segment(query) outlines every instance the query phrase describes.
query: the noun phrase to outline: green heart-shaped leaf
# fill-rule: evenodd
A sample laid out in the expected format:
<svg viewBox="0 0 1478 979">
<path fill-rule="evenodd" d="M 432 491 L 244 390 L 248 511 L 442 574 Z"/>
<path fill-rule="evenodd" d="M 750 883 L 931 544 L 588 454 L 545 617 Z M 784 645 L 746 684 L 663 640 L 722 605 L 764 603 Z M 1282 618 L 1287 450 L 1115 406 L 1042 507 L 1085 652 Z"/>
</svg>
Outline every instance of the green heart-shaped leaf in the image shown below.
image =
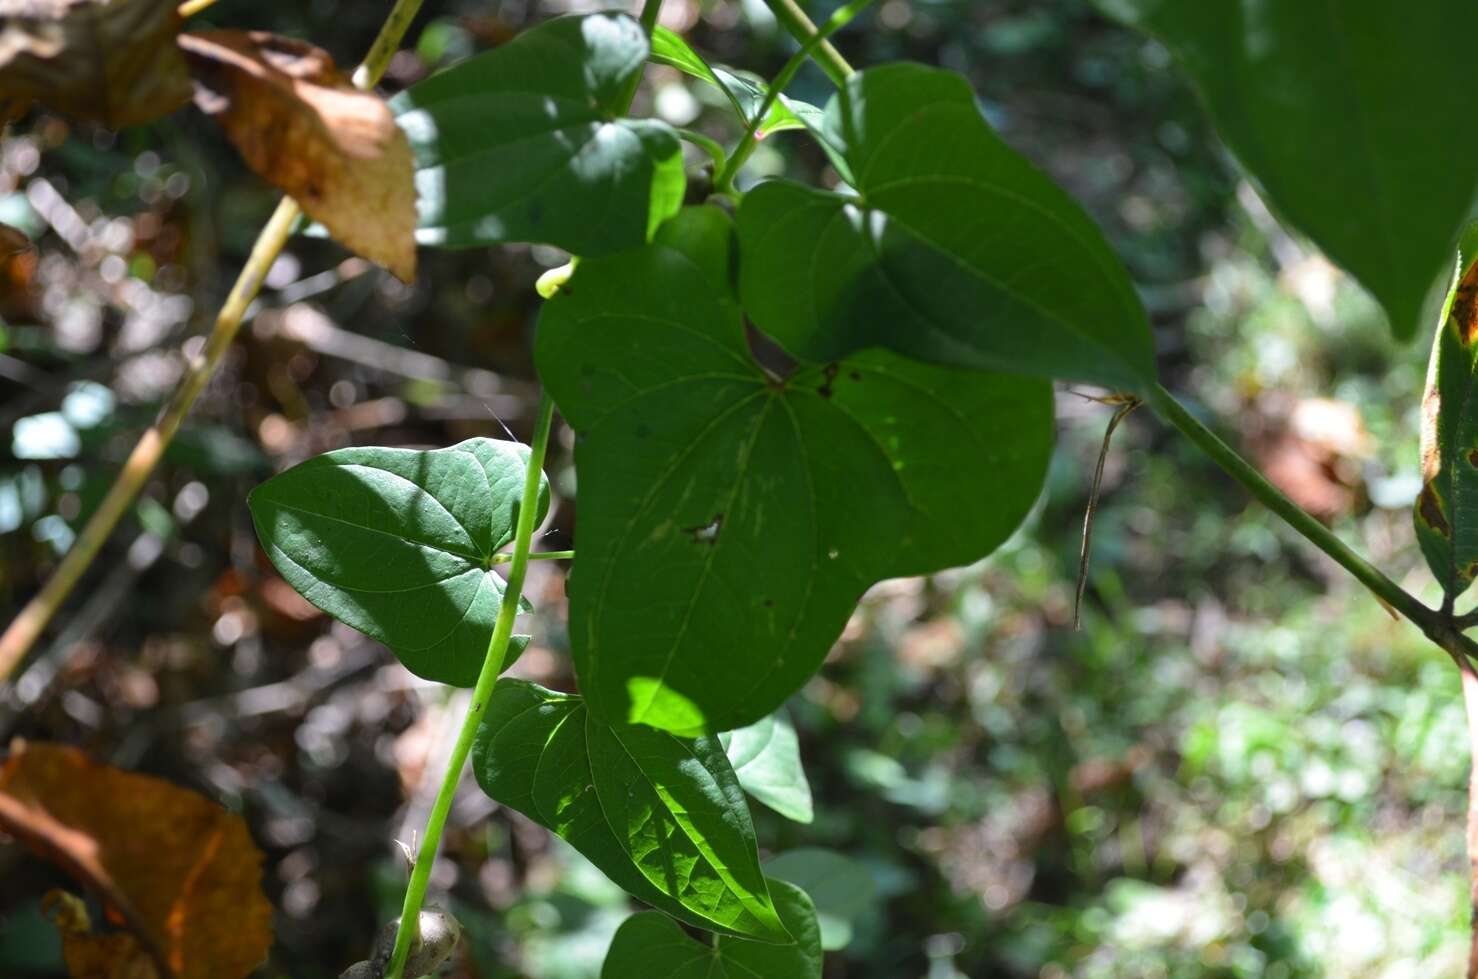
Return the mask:
<svg viewBox="0 0 1478 979">
<path fill-rule="evenodd" d="M 504 592 L 504 580 L 493 568 L 496 552 L 511 541 L 521 500 L 528 447 L 476 437 L 445 449 L 424 451 L 389 448 L 346 448 L 315 457 L 258 486 L 248 498 L 259 540 L 284 579 L 318 608 L 390 647 L 405 666 L 419 676 L 458 686 L 472 686 L 480 672 Z M 527 644 L 527 637 L 515 637 L 505 668 Z M 548 505 L 547 480 L 541 484 L 540 518 Z"/>
<path fill-rule="evenodd" d="M 895 64 L 855 74 L 828 106 L 821 137 L 861 196 L 824 192 L 786 181 L 765 182 L 743 197 L 738 219 L 742 251 L 740 287 L 744 308 L 757 325 L 795 357 L 815 362 L 840 358 L 860 349 L 884 347 L 930 363 L 982 369 L 1003 369 L 1093 382 L 1132 391 L 1152 385 L 1156 377 L 1148 322 L 1130 280 L 1093 221 L 1053 182 L 1002 142 L 982 116 L 968 84 L 957 74 L 913 64 Z"/>
<path fill-rule="evenodd" d="M 856 921 L 873 907 L 877 894 L 876 882 L 866 867 L 858 861 L 834 851 L 818 848 L 801 848 L 780 854 L 763 865 L 767 876 L 787 881 L 803 889 L 813 902 L 820 931 L 822 949 L 829 951 L 842 950 L 851 942 Z"/>
<path fill-rule="evenodd" d="M 814 816 L 811 790 L 801 763 L 796 732 L 785 712 L 780 710 L 746 727 L 720 734 L 719 738 L 740 783 L 749 794 L 786 818 L 803 823 L 810 823 Z"/>
<path fill-rule="evenodd" d="M 649 247 L 581 263 L 571 282 L 542 311 L 535 349 L 540 374 L 578 436 L 576 454 L 580 487 L 579 553 L 571 581 L 571 642 L 582 689 L 593 711 L 608 719 L 644 723 L 682 733 L 728 730 L 755 722 L 779 706 L 818 668 L 865 588 L 884 578 L 925 573 L 978 560 L 1005 540 L 1027 513 L 1042 484 L 1052 442 L 1051 390 L 1043 380 L 925 366 L 884 351 L 868 351 L 833 362 L 802 365 L 782 380 L 760 368 L 747 348 L 742 315 L 729 286 L 733 229 L 721 211 L 699 207 L 681 212 Z"/>
<path fill-rule="evenodd" d="M 1463 594 L 1478 575 L 1478 223 L 1470 226 L 1460 248 L 1457 271 L 1443 307 L 1441 324 L 1434 339 L 1424 399 L 1421 450 L 1423 488 L 1412 510 L 1417 538 L 1429 565 L 1450 599 Z"/>
<path fill-rule="evenodd" d="M 1098 0 L 1104 10 L 1164 42 L 1198 89 L 1220 134 L 1260 186 L 1270 205 L 1363 283 L 1386 308 L 1397 336 L 1408 337 L 1431 319 L 1450 270 L 1450 255 L 1478 195 L 1478 128 L 1470 125 L 1473 39 L 1478 36 L 1478 5 L 1468 0 L 1428 0 L 1408 5 L 1379 0 L 1324 2 L 1224 0 Z"/>
<path fill-rule="evenodd" d="M 647 728 L 612 728 L 591 717 L 579 697 L 552 692 L 526 682 L 503 679 L 496 686 L 473 746 L 473 769 L 480 786 L 491 798 L 520 812 L 564 838 L 624 890 L 648 904 L 703 929 L 770 942 L 790 943 L 761 872 L 754 833 L 742 791 L 716 738 L 689 741 Z"/>
<path fill-rule="evenodd" d="M 685 183 L 680 142 L 672 129 L 659 121 L 622 119 L 624 91 L 648 58 L 648 41 L 639 23 L 624 14 L 594 14 L 553 19 L 521 34 L 507 44 L 434 75 L 393 99 L 391 105 L 415 152 L 422 243 L 458 248 L 513 241 L 550 243 L 580 255 L 595 255 L 639 244 L 681 205 Z"/>
<path fill-rule="evenodd" d="M 806 892 L 784 881 L 771 879 L 769 885 L 782 921 L 796 940 L 793 945 L 781 946 L 721 936 L 711 945 L 703 945 L 687 935 L 672 919 L 656 912 L 642 912 L 627 919 L 616 932 L 602 969 L 601 979 L 821 979 L 822 953 L 815 913 Z"/>
</svg>

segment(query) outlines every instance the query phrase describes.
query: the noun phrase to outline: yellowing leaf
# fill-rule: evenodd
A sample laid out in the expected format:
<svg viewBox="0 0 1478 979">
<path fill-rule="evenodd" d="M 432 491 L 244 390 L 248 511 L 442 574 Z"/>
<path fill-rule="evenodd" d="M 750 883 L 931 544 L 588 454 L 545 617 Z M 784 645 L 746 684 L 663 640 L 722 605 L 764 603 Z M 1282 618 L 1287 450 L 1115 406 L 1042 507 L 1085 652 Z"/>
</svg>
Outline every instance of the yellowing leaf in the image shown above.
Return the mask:
<svg viewBox="0 0 1478 979">
<path fill-rule="evenodd" d="M 0 0 L 0 121 L 19 116 L 33 100 L 65 114 L 117 128 L 146 122 L 176 110 L 190 99 L 191 86 L 184 61 L 173 42 L 181 26 L 176 0 Z"/>
<path fill-rule="evenodd" d="M 414 234 L 417 218 L 411 149 L 383 99 L 353 87 L 323 50 L 309 44 L 263 32 L 217 31 L 180 35 L 179 43 L 196 78 L 196 104 L 219 122 L 253 171 L 297 200 L 307 214 L 318 221 L 341 243 L 407 281 L 414 279 L 416 258 Z"/>
<path fill-rule="evenodd" d="M 0 772 L 0 827 L 85 884 L 119 916 L 164 975 L 182 979 L 241 979 L 264 959 L 271 942 L 271 907 L 260 890 L 262 855 L 251 840 L 243 819 L 200 795 L 152 777 L 133 774 L 94 762 L 77 749 L 47 744 L 30 744 L 17 740 Z M 111 935 L 92 935 L 74 906 L 52 900 L 53 916 L 68 937 L 68 963 L 78 956 L 74 977 L 139 978 L 133 946 Z M 92 971 L 109 948 L 129 971 Z"/>
</svg>

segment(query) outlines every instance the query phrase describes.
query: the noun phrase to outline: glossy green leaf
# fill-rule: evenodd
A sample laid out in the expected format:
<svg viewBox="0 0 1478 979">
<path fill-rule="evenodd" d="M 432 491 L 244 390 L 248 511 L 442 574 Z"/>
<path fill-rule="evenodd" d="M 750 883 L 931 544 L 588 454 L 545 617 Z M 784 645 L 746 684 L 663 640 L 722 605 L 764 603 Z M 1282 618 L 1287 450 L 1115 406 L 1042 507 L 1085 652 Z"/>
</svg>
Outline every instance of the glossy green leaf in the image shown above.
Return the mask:
<svg viewBox="0 0 1478 979">
<path fill-rule="evenodd" d="M 459 686 L 473 686 L 481 668 L 504 592 L 504 580 L 493 568 L 495 553 L 511 541 L 521 500 L 528 447 L 476 437 L 445 449 L 424 451 L 390 448 L 346 448 L 315 457 L 258 486 L 248 498 L 259 540 L 284 579 L 318 608 L 390 647 L 405 666 L 419 676 Z M 547 480 L 541 487 L 540 517 L 548 506 Z M 517 637 L 512 652 L 521 651 L 528 637 Z"/>
<path fill-rule="evenodd" d="M 801 848 L 780 854 L 766 863 L 763 868 L 769 877 L 787 881 L 803 889 L 813 902 L 820 931 L 821 947 L 829 952 L 843 949 L 850 943 L 857 920 L 874 906 L 877 898 L 877 888 L 872 874 L 858 861 L 834 851 L 818 848 Z"/>
<path fill-rule="evenodd" d="M 801 762 L 797 734 L 783 709 L 746 727 L 722 733 L 719 737 L 735 773 L 746 792 L 778 813 L 796 822 L 809 823 L 813 820 L 812 793 Z"/>
<path fill-rule="evenodd" d="M 884 578 L 925 573 L 978 560 L 1002 543 L 1026 515 L 1042 484 L 1052 443 L 1051 390 L 1042 380 L 929 367 L 883 351 L 867 351 L 839 361 L 801 365 L 782 380 L 759 367 L 746 344 L 743 318 L 731 292 L 732 227 L 716 208 L 685 209 L 648 248 L 582 262 L 570 283 L 542 311 L 535 350 L 540 374 L 576 433 L 580 504 L 578 554 L 571 582 L 571 643 L 582 690 L 598 715 L 688 733 L 727 730 L 753 723 L 780 706 L 818 668 L 865 588 Z"/>
<path fill-rule="evenodd" d="M 1478 36 L 1478 5 L 1469 0 L 1294 2 L 1282 0 L 1098 0 L 1109 13 L 1163 41 L 1196 85 L 1220 134 L 1261 187 L 1271 206 L 1362 282 L 1386 308 L 1397 335 L 1410 337 L 1422 321 L 1428 295 L 1446 286 L 1450 256 L 1478 193 L 1478 128 L 1470 125 L 1473 39 Z"/>
<path fill-rule="evenodd" d="M 706 930 L 781 943 L 791 940 L 779 917 L 760 869 L 753 828 L 740 788 L 716 738 L 688 741 L 648 728 L 612 728 L 591 717 L 579 697 L 553 692 L 523 681 L 505 679 L 498 682 L 473 746 L 473 769 L 480 786 L 491 798 L 520 812 L 564 838 L 628 893 L 656 908 Z"/>
<path fill-rule="evenodd" d="M 1009 370 L 1093 382 L 1124 390 L 1141 390 L 1156 378 L 1147 318 L 1125 271 L 1090 218 L 1053 182 L 1002 142 L 985 120 L 966 81 L 957 74 L 913 64 L 895 64 L 856 74 L 827 107 L 822 137 L 861 196 L 825 192 L 782 180 L 763 183 L 745 195 L 739 211 L 741 297 L 753 322 L 795 357 L 818 363 L 872 347 L 884 347 L 923 361 L 958 367 Z"/>
<path fill-rule="evenodd" d="M 781 946 L 721 936 L 711 945 L 699 943 L 685 933 L 671 918 L 655 912 L 641 912 L 626 920 L 616 932 L 602 968 L 601 979 L 820 979 L 823 958 L 816 918 L 811 902 L 803 890 L 781 880 L 769 881 L 779 915 L 796 941 L 793 945 Z"/>
<path fill-rule="evenodd" d="M 679 34 L 659 25 L 653 31 L 651 42 L 651 60 L 676 68 L 717 88 L 726 98 L 745 126 L 751 125 L 767 94 L 767 87 L 762 80 L 719 67 L 711 67 Z M 820 115 L 820 111 L 807 103 L 780 95 L 766 113 L 765 123 L 760 127 L 761 136 L 781 131 L 806 128 L 805 119 Z"/>
<path fill-rule="evenodd" d="M 1429 565 L 1448 596 L 1455 598 L 1464 592 L 1478 575 L 1478 224 L 1471 225 L 1459 251 L 1457 268 L 1443 308 L 1440 326 L 1434 339 L 1424 399 L 1421 449 L 1423 486 L 1412 511 L 1417 537 Z"/>
<path fill-rule="evenodd" d="M 506 44 L 433 76 L 393 99 L 391 105 L 415 152 L 421 243 L 458 248 L 513 241 L 550 243 L 581 255 L 595 255 L 640 244 L 681 205 L 685 183 L 680 143 L 674 131 L 661 121 L 619 119 L 626 84 L 641 71 L 649 50 L 646 35 L 634 19 L 615 13 L 551 19 Z"/>
</svg>

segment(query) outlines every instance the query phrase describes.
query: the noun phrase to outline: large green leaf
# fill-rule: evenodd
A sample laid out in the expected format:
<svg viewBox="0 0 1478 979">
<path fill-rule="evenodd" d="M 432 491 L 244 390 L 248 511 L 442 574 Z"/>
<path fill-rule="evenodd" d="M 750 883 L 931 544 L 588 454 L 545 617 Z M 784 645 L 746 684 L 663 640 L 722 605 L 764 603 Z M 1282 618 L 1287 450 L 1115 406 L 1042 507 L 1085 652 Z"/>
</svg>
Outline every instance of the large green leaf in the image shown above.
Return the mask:
<svg viewBox="0 0 1478 979">
<path fill-rule="evenodd" d="M 801 823 L 810 823 L 814 816 L 811 790 L 801 762 L 795 729 L 782 709 L 746 727 L 722 733 L 719 737 L 740 783 L 749 794 L 783 816 Z"/>
<path fill-rule="evenodd" d="M 601 971 L 601 979 L 821 979 L 822 953 L 815 913 L 805 891 L 779 879 L 768 882 L 782 921 L 797 940 L 793 945 L 781 946 L 721 936 L 711 945 L 702 944 L 687 935 L 670 917 L 654 912 L 641 912 L 626 920 L 616 932 Z"/>
<path fill-rule="evenodd" d="M 884 351 L 867 351 L 838 361 L 801 365 L 782 380 L 760 368 L 747 347 L 743 318 L 729 286 L 733 228 L 714 207 L 684 210 L 648 248 L 582 262 L 570 283 L 542 311 L 536 345 L 539 372 L 576 433 L 580 500 L 578 556 L 571 582 L 571 641 L 582 690 L 597 714 L 683 733 L 722 731 L 753 723 L 776 708 L 818 668 L 863 591 L 878 580 L 970 563 L 989 553 L 1015 529 L 1039 493 L 1052 444 L 1051 394 L 1042 380 L 929 367 Z"/>
<path fill-rule="evenodd" d="M 1262 188 L 1270 205 L 1361 281 L 1387 309 L 1397 335 L 1409 338 L 1423 320 L 1424 301 L 1450 270 L 1449 257 L 1478 192 L 1478 128 L 1470 125 L 1473 39 L 1478 36 L 1478 5 L 1469 0 L 1424 0 L 1418 3 L 1364 0 L 1098 0 L 1109 13 L 1161 39 L 1195 83 L 1221 135 Z"/>
<path fill-rule="evenodd" d="M 1414 507 L 1414 522 L 1418 541 L 1431 569 L 1451 599 L 1463 593 L 1478 575 L 1478 224 L 1470 226 L 1460 249 L 1457 270 L 1447 296 L 1432 350 L 1423 405 L 1422 454 L 1423 487 Z"/>
<path fill-rule="evenodd" d="M 253 490 L 248 500 L 259 539 L 276 568 L 298 592 L 323 611 L 389 646 L 406 667 L 419 676 L 459 686 L 473 686 L 480 671 L 504 592 L 504 580 L 493 568 L 495 553 L 513 538 L 529 449 L 513 443 L 476 437 L 445 449 L 422 451 L 391 448 L 346 448 L 315 457 L 282 473 Z M 548 505 L 547 480 L 541 484 L 540 518 Z M 516 637 L 513 654 L 520 652 L 528 637 Z"/>
<path fill-rule="evenodd" d="M 621 119 L 623 94 L 648 57 L 648 39 L 636 20 L 617 13 L 553 19 L 520 35 L 511 42 L 429 78 L 396 97 L 391 105 L 415 152 L 422 243 L 458 248 L 510 241 L 547 242 L 581 255 L 594 255 L 639 244 L 681 205 L 685 184 L 680 143 L 674 131 L 659 121 Z"/>
<path fill-rule="evenodd" d="M 769 877 L 787 881 L 803 889 L 813 902 L 820 931 L 822 949 L 829 951 L 841 950 L 851 942 L 856 921 L 874 907 L 877 899 L 876 881 L 866 867 L 858 861 L 834 851 L 818 848 L 802 848 L 782 853 L 766 863 L 763 868 Z"/>
<path fill-rule="evenodd" d="M 751 319 L 795 357 L 822 362 L 870 347 L 884 347 L 927 362 L 962 367 L 1011 370 L 1094 382 L 1133 391 L 1154 383 L 1155 371 L 1149 324 L 1128 276 L 1089 217 L 1054 183 L 1003 143 L 982 116 L 967 82 L 953 73 L 911 64 L 895 64 L 856 74 L 827 107 L 821 139 L 845 160 L 844 173 L 861 196 L 825 192 L 782 180 L 763 183 L 745 196 L 739 211 L 741 297 Z"/>
<path fill-rule="evenodd" d="M 505 679 L 498 682 L 473 746 L 473 771 L 484 792 L 560 835 L 627 892 L 656 908 L 706 930 L 782 943 L 792 941 L 778 916 L 759 865 L 754 833 L 739 785 L 715 738 L 688 741 L 648 728 L 612 728 L 591 717 L 579 697 L 553 692 L 523 681 Z"/>
</svg>

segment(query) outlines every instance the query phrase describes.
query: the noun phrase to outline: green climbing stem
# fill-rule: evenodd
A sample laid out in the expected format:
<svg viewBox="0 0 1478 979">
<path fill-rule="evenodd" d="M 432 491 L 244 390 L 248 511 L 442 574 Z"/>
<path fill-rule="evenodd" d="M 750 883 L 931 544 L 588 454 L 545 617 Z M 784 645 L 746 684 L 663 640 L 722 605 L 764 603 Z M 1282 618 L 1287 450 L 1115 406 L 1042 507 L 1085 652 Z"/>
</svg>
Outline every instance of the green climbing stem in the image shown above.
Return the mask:
<svg viewBox="0 0 1478 979">
<path fill-rule="evenodd" d="M 721 193 L 729 193 L 740 169 L 753 153 L 761 136 L 763 124 L 772 106 L 808 59 L 817 53 L 829 36 L 842 28 L 871 4 L 874 0 L 852 0 L 836 10 L 820 28 L 812 27 L 810 36 L 803 40 L 800 48 L 787 62 L 769 85 L 764 99 L 749 121 L 745 134 L 715 181 L 715 190 Z M 853 73 L 851 68 L 833 48 L 833 52 L 844 70 L 843 78 Z"/>
<path fill-rule="evenodd" d="M 797 41 L 804 47 L 819 36 L 818 28 L 795 0 L 765 0 L 766 4 L 775 16 L 779 24 Z M 839 88 L 851 75 L 855 73 L 853 68 L 833 45 L 822 37 L 817 41 L 813 55 L 818 65 Z"/>
<path fill-rule="evenodd" d="M 392 957 L 384 979 L 399 979 L 410 951 L 418 936 L 418 923 L 436 854 L 471 745 L 496 681 L 503 668 L 522 593 L 537 516 L 541 476 L 552 424 L 553 402 L 546 393 L 541 397 L 530 449 L 506 587 L 487 653 L 426 825 L 408 884 Z"/>
<path fill-rule="evenodd" d="M 1427 606 L 1350 548 L 1327 528 L 1286 496 L 1259 471 L 1193 415 L 1161 386 L 1155 385 L 1145 393 L 1145 400 L 1161 418 L 1176 428 L 1261 502 L 1300 534 L 1329 556 L 1364 585 L 1389 609 L 1403 616 L 1421 629 L 1426 636 L 1460 663 L 1478 656 L 1478 645 L 1462 634 L 1449 615 Z"/>
</svg>

